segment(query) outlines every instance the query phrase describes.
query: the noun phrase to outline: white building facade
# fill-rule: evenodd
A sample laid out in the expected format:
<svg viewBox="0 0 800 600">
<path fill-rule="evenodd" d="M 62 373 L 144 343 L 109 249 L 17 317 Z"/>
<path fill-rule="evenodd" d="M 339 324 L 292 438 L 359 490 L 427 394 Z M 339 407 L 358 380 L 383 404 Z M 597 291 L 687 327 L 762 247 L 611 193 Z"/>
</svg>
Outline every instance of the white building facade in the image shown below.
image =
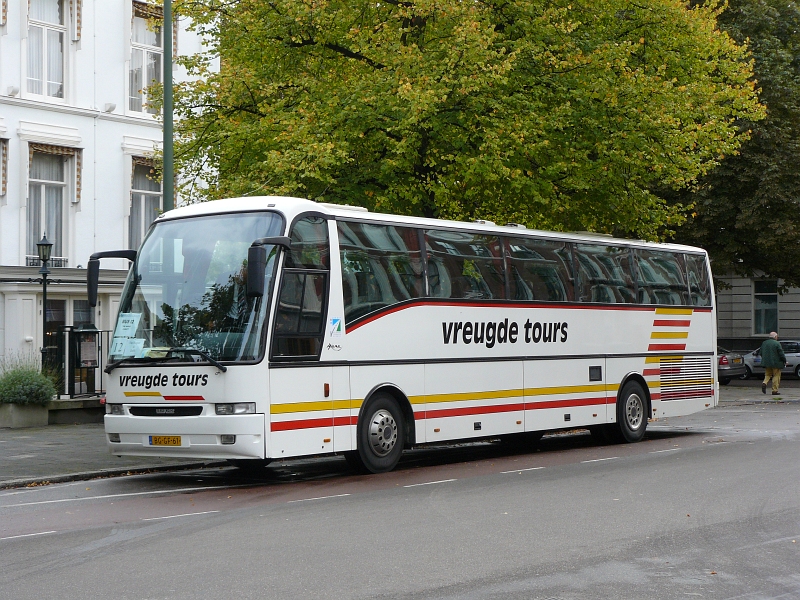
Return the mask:
<svg viewBox="0 0 800 600">
<path fill-rule="evenodd" d="M 149 87 L 153 81 L 163 81 L 163 38 L 159 23 L 162 8 L 137 0 L 0 0 L 0 355 L 35 352 L 43 345 L 42 311 L 47 310 L 48 331 L 56 332 L 59 326 L 94 322 L 99 329 L 110 329 L 128 263 L 120 259 L 102 261 L 99 305 L 93 314 L 86 299 L 84 268 L 92 252 L 136 247 L 163 204 L 160 183 L 153 178 L 152 152 L 161 146 L 162 128 L 148 104 Z M 42 284 L 30 281 L 40 277 L 36 244 L 44 233 L 53 244 L 46 308 L 42 306 Z M 174 28 L 173 53 L 190 54 L 202 51 L 201 40 L 178 19 Z M 183 75 L 175 69 L 176 81 Z"/>
</svg>

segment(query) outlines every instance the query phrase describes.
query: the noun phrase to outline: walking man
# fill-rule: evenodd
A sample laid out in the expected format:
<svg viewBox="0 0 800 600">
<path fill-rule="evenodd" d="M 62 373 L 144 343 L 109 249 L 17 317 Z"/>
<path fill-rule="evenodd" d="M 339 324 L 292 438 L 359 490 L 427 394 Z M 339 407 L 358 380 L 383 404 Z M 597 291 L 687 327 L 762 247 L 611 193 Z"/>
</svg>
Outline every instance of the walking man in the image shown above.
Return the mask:
<svg viewBox="0 0 800 600">
<path fill-rule="evenodd" d="M 778 341 L 778 334 L 775 332 L 771 332 L 768 339 L 763 342 L 761 346 L 761 363 L 765 368 L 765 378 L 762 384 L 762 393 L 766 394 L 767 385 L 772 379 L 772 395 L 779 395 L 779 387 L 781 376 L 781 371 L 787 361 L 783 349 Z"/>
</svg>

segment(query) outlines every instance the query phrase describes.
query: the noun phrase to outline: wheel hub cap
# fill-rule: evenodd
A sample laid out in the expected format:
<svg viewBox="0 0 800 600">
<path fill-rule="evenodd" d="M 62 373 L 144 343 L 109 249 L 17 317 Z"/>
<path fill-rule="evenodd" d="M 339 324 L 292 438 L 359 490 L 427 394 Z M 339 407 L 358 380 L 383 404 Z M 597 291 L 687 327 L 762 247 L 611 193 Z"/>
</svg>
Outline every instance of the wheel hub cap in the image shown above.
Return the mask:
<svg viewBox="0 0 800 600">
<path fill-rule="evenodd" d="M 627 423 L 632 430 L 636 430 L 642 424 L 644 411 L 643 406 L 644 406 L 642 400 L 638 394 L 631 394 L 626 401 L 625 412 Z"/>
<path fill-rule="evenodd" d="M 389 411 L 381 409 L 374 414 L 370 422 L 370 431 L 369 429 L 370 442 L 373 452 L 378 456 L 382 457 L 388 455 L 397 443 L 397 425 L 395 419 Z"/>
</svg>

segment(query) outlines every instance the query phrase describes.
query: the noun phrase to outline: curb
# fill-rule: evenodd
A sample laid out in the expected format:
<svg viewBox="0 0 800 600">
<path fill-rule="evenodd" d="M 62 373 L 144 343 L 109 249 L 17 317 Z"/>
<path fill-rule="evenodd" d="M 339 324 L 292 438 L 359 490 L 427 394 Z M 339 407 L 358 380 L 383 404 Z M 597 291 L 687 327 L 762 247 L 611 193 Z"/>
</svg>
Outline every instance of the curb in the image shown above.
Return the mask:
<svg viewBox="0 0 800 600">
<path fill-rule="evenodd" d="M 750 398 L 732 399 L 719 402 L 718 407 L 725 405 L 762 405 L 795 404 L 800 403 L 800 398 L 783 398 L 779 396 L 774 398 L 770 396 L 763 398 Z"/>
<path fill-rule="evenodd" d="M 19 488 L 45 486 L 51 484 L 95 479 L 137 475 L 151 473 L 178 471 L 229 466 L 228 462 L 201 462 L 173 465 L 145 466 L 122 468 L 106 469 L 40 477 L 22 478 L 4 481 L 0 481 L 0 490 Z"/>
</svg>

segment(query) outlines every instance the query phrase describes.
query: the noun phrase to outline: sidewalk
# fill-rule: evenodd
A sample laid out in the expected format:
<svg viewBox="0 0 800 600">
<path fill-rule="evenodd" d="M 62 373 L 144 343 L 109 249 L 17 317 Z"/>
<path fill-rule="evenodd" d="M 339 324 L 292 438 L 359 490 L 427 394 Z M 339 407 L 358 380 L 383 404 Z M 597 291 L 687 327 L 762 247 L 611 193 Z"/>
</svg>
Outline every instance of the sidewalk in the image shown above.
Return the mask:
<svg viewBox="0 0 800 600">
<path fill-rule="evenodd" d="M 103 424 L 58 424 L 45 427 L 18 429 L 0 429 L 0 489 L 36 484 L 81 480 L 102 476 L 123 475 L 130 472 L 189 469 L 212 465 L 225 464 L 220 461 L 210 461 L 139 457 L 116 457 L 107 452 Z M 762 395 L 759 381 L 735 382 L 720 388 L 720 405 L 753 404 L 765 404 L 778 402 L 800 402 L 800 380 L 783 381 L 781 396 Z"/>
<path fill-rule="evenodd" d="M 89 479 L 94 477 L 120 475 L 132 472 L 197 468 L 221 462 L 211 461 L 140 457 L 117 457 L 110 454 L 106 446 L 103 424 L 61 424 L 42 427 L 18 429 L 0 429 L 0 489 L 37 484 Z"/>
</svg>

